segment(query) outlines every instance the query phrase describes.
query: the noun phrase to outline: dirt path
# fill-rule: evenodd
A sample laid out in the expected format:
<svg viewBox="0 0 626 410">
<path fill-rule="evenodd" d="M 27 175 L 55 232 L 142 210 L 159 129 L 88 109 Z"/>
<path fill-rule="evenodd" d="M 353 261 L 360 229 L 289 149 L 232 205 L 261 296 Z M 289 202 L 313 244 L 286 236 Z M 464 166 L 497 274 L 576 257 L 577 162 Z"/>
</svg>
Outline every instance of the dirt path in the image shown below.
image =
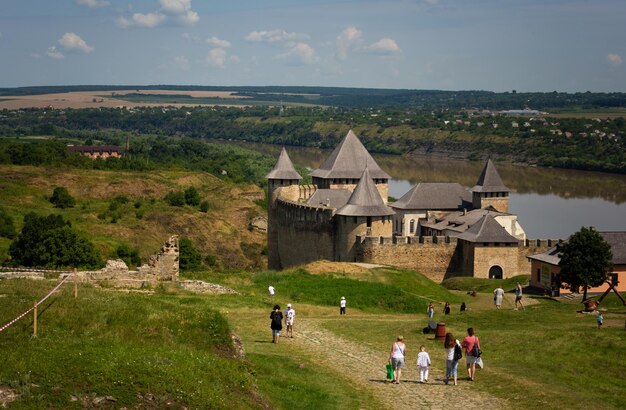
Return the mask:
<svg viewBox="0 0 626 410">
<path fill-rule="evenodd" d="M 414 363 L 408 363 L 402 374 L 403 383 L 396 385 L 385 383 L 384 367 L 386 363 L 387 352 L 375 351 L 365 346 L 340 337 L 322 328 L 318 319 L 304 318 L 298 320 L 297 332 L 294 332 L 294 342 L 311 353 L 327 366 L 345 375 L 358 385 L 373 392 L 376 397 L 390 409 L 416 409 L 420 408 L 439 409 L 505 408 L 507 403 L 470 388 L 472 383 L 461 379 L 458 386 L 443 385 L 444 369 L 431 368 L 428 385 L 418 383 L 419 373 Z M 463 379 L 466 374 L 463 358 L 459 365 L 459 376 Z"/>
</svg>

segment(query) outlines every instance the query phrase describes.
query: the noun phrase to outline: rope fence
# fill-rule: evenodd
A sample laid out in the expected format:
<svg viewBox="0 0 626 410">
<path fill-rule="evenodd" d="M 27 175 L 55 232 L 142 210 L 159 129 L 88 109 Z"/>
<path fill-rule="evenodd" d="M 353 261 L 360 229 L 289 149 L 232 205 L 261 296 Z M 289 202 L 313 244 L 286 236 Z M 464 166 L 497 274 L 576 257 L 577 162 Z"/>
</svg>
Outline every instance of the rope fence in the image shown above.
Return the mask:
<svg viewBox="0 0 626 410">
<path fill-rule="evenodd" d="M 27 272 L 48 273 L 72 273 L 72 271 L 62 270 L 37 269 L 29 268 L 22 268 L 10 267 L 0 266 L 0 270 L 5 270 L 17 272 Z"/>
<path fill-rule="evenodd" d="M 43 270 L 39 270 L 39 272 L 44 272 L 65 273 L 67 274 L 52 290 L 39 301 L 34 303 L 33 307 L 30 308 L 0 328 L 0 332 L 1 332 L 8 328 L 21 319 L 27 315 L 32 311 L 34 311 L 34 336 L 36 336 L 37 330 L 37 307 L 45 301 L 54 293 L 71 277 L 72 277 L 74 272 L 70 271 L 61 271 Z M 24 269 L 21 271 L 28 271 L 32 272 L 37 271 L 32 269 Z M 74 294 L 75 298 L 77 296 L 76 289 L 76 283 L 75 285 Z M 10 268 L 8 269 L 15 270 L 14 268 Z M 5 267 L 0 267 L 1 270 Z"/>
</svg>

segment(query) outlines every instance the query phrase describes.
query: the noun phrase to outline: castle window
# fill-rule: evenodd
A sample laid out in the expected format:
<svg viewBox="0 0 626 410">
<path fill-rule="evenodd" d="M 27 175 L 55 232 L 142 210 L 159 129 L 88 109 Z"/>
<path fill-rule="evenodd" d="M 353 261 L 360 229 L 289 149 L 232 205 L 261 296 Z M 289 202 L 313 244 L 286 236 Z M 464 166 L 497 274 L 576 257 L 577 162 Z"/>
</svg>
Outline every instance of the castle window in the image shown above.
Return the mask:
<svg viewBox="0 0 626 410">
<path fill-rule="evenodd" d="M 357 217 L 356 216 L 352 217 L 354 218 L 354 224 L 357 224 Z"/>
<path fill-rule="evenodd" d="M 372 217 L 367 216 L 369 217 L 367 217 L 366 226 L 369 228 L 371 228 L 372 224 Z"/>
<path fill-rule="evenodd" d="M 414 233 L 415 227 L 415 220 L 411 219 L 410 222 L 409 227 L 409 231 L 412 235 Z"/>
</svg>

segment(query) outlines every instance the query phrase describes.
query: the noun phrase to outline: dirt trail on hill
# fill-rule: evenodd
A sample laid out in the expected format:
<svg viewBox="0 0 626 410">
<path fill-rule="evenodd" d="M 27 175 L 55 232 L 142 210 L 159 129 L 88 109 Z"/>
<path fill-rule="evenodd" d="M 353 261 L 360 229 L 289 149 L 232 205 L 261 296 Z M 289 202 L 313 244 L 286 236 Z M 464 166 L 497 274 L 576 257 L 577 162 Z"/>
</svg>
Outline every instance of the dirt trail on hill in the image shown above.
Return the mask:
<svg viewBox="0 0 626 410">
<path fill-rule="evenodd" d="M 402 374 L 401 385 L 385 383 L 384 367 L 388 356 L 388 351 L 376 351 L 363 345 L 338 336 L 322 327 L 317 319 L 302 318 L 298 320 L 293 341 L 311 353 L 327 366 L 345 375 L 359 386 L 369 390 L 389 409 L 462 409 L 485 408 L 494 409 L 507 407 L 506 402 L 470 388 L 472 382 L 466 381 L 465 358 L 459 362 L 459 386 L 443 385 L 445 369 L 430 368 L 429 384 L 419 384 L 419 373 L 413 359 L 407 362 Z M 291 343 L 285 339 L 284 343 Z"/>
</svg>

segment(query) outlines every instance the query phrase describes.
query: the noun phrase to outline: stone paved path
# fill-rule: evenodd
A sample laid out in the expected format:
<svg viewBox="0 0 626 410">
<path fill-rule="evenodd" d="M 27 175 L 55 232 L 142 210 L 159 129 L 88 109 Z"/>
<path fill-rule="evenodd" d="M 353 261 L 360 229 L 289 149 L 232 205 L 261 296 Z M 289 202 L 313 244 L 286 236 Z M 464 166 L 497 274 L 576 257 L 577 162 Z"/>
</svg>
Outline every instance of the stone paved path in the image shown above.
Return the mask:
<svg viewBox="0 0 626 410">
<path fill-rule="evenodd" d="M 457 386 L 443 384 L 444 369 L 431 368 L 428 384 L 418 384 L 419 373 L 412 359 L 403 371 L 401 385 L 385 383 L 384 367 L 386 363 L 388 352 L 375 351 L 368 347 L 340 337 L 329 331 L 322 328 L 317 320 L 312 318 L 303 318 L 298 321 L 297 331 L 294 335 L 293 342 L 315 355 L 328 366 L 352 379 L 358 386 L 369 390 L 390 409 L 499 409 L 507 407 L 506 402 L 471 389 L 471 382 L 462 379 Z M 466 376 L 463 359 L 459 365 L 459 376 Z"/>
</svg>

